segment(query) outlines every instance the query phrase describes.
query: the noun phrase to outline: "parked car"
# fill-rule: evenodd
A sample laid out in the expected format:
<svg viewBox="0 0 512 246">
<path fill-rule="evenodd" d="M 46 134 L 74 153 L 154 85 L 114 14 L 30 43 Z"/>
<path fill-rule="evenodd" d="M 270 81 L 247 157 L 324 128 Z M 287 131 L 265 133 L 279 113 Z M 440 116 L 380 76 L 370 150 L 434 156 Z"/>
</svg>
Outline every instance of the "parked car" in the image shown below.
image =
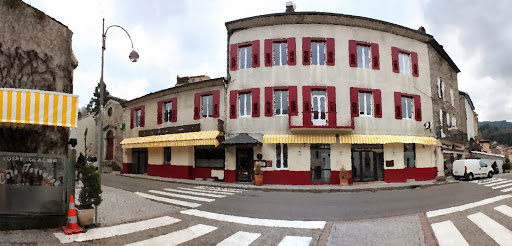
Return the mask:
<svg viewBox="0 0 512 246">
<path fill-rule="evenodd" d="M 492 178 L 494 174 L 493 168 L 480 160 L 474 159 L 467 159 L 465 160 L 456 160 L 453 164 L 452 172 L 454 179 L 459 180 L 463 178 L 470 181 L 476 178 L 480 177 L 484 178 L 485 177 Z"/>
</svg>

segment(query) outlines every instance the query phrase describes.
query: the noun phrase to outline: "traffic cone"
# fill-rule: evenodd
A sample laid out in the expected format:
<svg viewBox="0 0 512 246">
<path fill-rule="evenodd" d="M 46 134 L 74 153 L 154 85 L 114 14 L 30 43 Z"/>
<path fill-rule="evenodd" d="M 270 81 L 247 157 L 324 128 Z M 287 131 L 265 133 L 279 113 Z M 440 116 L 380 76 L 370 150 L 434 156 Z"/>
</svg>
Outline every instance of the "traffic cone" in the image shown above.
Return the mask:
<svg viewBox="0 0 512 246">
<path fill-rule="evenodd" d="M 82 233 L 83 229 L 78 225 L 77 220 L 76 210 L 75 207 L 73 195 L 71 195 L 70 199 L 70 203 L 68 213 L 68 217 L 66 225 L 62 227 L 63 230 L 66 235 Z"/>
</svg>

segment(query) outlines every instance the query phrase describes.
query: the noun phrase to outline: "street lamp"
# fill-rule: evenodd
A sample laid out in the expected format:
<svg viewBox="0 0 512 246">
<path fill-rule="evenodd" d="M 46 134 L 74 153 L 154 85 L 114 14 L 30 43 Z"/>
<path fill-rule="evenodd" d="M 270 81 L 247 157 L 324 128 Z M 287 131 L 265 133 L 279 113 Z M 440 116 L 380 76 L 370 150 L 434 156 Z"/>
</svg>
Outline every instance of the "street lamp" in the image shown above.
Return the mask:
<svg viewBox="0 0 512 246">
<path fill-rule="evenodd" d="M 112 27 L 117 27 L 123 30 L 128 36 L 131 42 L 132 50 L 129 55 L 129 59 L 133 62 L 137 62 L 139 58 L 139 54 L 133 49 L 133 42 L 128 32 L 122 27 L 118 25 L 110 25 L 105 31 L 105 19 L 103 19 L 102 36 L 102 49 L 101 66 L 100 89 L 100 96 L 99 115 L 98 122 L 99 120 L 98 149 L 98 162 L 100 178 L 100 186 L 101 184 L 101 178 L 102 156 L 102 142 L 103 144 L 102 133 L 103 129 L 102 122 L 102 110 L 104 99 L 103 100 L 104 90 L 104 82 L 103 78 L 104 70 L 104 54 L 106 47 L 106 37 L 108 30 Z M 98 215 L 97 211 L 97 207 L 95 205 L 95 223 L 97 226 Z"/>
</svg>

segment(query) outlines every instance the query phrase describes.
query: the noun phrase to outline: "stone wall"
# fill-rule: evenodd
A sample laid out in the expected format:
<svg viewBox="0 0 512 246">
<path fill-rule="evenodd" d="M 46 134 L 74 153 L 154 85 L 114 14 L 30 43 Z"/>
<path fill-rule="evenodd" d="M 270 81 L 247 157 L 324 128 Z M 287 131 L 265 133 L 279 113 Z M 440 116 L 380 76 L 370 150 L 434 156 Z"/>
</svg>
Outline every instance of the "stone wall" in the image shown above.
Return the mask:
<svg viewBox="0 0 512 246">
<path fill-rule="evenodd" d="M 124 107 L 118 102 L 114 100 L 109 100 L 105 106 L 104 110 L 103 121 L 103 133 L 104 137 L 103 150 L 103 159 L 105 159 L 107 152 L 107 143 L 106 138 L 109 130 L 113 131 L 114 135 L 113 160 L 112 161 L 119 167 L 117 168 L 122 168 L 123 158 L 123 151 L 120 143 L 123 139 L 123 130 L 120 129 L 120 125 L 123 121 Z M 111 109 L 112 114 L 109 115 L 109 110 Z"/>
</svg>

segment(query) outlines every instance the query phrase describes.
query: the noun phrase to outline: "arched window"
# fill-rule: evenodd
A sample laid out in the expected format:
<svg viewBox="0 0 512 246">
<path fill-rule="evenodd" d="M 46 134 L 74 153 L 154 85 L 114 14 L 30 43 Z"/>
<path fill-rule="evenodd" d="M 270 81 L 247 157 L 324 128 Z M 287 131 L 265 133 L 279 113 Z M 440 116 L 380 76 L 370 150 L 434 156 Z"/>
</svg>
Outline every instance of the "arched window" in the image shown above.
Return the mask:
<svg viewBox="0 0 512 246">
<path fill-rule="evenodd" d="M 109 130 L 107 134 L 107 147 L 106 160 L 111 160 L 113 159 L 113 155 L 114 139 L 114 135 L 112 130 Z"/>
</svg>

